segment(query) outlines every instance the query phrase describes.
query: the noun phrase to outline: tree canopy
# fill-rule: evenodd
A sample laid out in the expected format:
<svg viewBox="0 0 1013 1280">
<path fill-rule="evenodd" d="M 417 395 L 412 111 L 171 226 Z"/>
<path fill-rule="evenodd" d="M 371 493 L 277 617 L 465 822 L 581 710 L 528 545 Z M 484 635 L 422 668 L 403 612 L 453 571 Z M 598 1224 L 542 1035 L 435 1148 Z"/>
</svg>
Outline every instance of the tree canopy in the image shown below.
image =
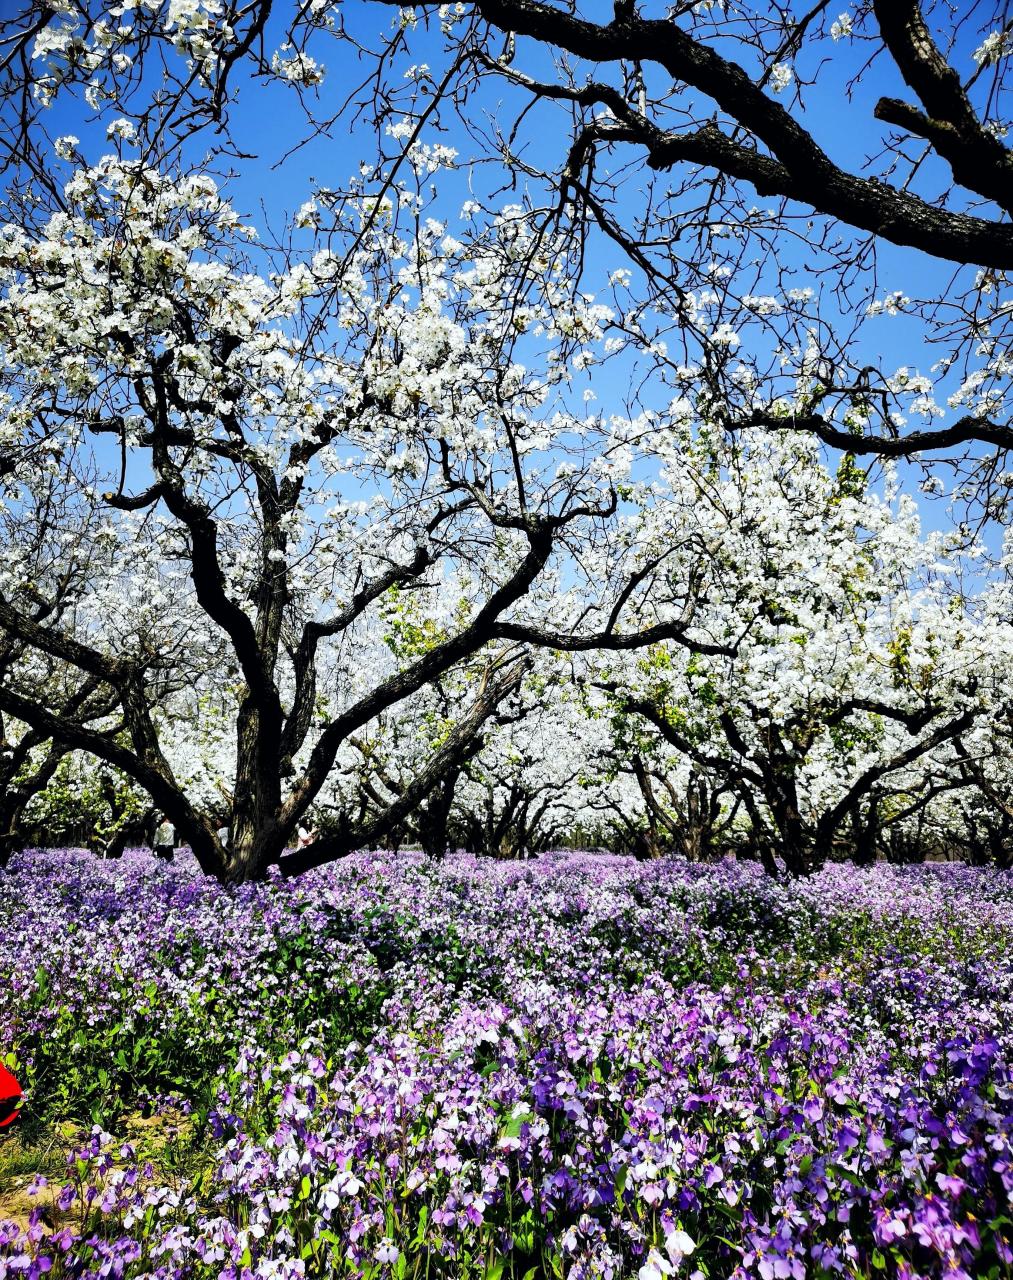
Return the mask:
<svg viewBox="0 0 1013 1280">
<path fill-rule="evenodd" d="M 1008 497 L 1009 151 L 1004 141 L 1009 24 L 1000 8 L 880 3 L 777 7 L 487 0 L 458 5 L 199 0 L 23 3 L 0 22 L 5 227 L 0 234 L 0 497 L 10 553 L 0 575 L 0 698 L 5 844 L 72 758 L 99 761 L 112 828 L 153 807 L 171 818 L 206 870 L 226 880 L 303 869 L 367 843 L 412 838 L 436 852 L 457 837 L 491 851 L 530 846 L 570 829 L 706 851 L 720 838 L 797 870 L 932 812 L 949 831 L 965 820 L 951 807 L 972 795 L 1005 841 L 1006 786 L 985 761 L 1008 719 L 1005 515 Z M 301 822 L 321 823 L 313 848 L 285 854 Z"/>
</svg>

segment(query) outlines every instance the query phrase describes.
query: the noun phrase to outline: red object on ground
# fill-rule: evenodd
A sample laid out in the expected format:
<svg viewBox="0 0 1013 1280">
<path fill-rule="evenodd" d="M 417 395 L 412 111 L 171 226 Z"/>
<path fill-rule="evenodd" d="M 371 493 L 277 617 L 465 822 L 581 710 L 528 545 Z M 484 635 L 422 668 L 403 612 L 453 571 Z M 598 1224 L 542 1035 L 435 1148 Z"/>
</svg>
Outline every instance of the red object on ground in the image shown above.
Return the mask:
<svg viewBox="0 0 1013 1280">
<path fill-rule="evenodd" d="M 17 1109 L 17 1105 L 22 1096 L 22 1090 L 16 1079 L 4 1066 L 0 1063 L 0 1130 L 14 1122 L 20 1114 Z"/>
</svg>

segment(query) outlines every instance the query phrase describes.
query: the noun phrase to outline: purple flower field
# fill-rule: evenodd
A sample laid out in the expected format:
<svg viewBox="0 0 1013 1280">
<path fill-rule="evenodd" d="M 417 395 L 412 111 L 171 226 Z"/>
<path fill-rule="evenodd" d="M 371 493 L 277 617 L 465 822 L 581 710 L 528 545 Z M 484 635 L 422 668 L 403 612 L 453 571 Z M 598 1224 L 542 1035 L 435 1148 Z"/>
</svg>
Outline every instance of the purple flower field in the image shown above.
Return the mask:
<svg viewBox="0 0 1013 1280">
<path fill-rule="evenodd" d="M 832 867 L 802 883 L 778 884 L 747 863 L 705 867 L 560 853 L 527 864 L 366 854 L 297 880 L 224 890 L 186 861 L 168 869 L 140 851 L 106 864 L 78 852 L 22 854 L 4 878 L 0 915 L 0 1050 L 29 1093 L 22 1129 L 74 1120 L 92 1135 L 59 1178 L 34 1188 L 60 1207 L 4 1221 L 0 1186 L 0 1276 L 254 1277 L 671 1277 L 1007 1277 L 1013 1275 L 1013 1035 L 1013 877 L 958 867 Z M 126 1116 L 189 1112 L 187 1157 L 171 1169 L 124 1139 Z"/>
</svg>

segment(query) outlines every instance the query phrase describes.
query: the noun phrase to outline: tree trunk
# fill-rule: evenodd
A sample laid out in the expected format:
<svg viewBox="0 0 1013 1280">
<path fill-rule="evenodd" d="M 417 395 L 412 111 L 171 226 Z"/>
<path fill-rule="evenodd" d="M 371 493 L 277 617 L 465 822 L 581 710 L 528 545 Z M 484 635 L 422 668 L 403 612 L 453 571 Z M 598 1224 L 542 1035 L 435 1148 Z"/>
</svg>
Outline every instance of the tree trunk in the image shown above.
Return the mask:
<svg viewBox="0 0 1013 1280">
<path fill-rule="evenodd" d="M 640 755 L 634 755 L 631 762 L 636 779 L 643 798 L 648 827 L 637 844 L 636 855 L 639 859 L 648 860 L 661 858 L 661 844 L 658 831 L 657 804 L 650 776 Z"/>
<path fill-rule="evenodd" d="M 255 839 L 247 839 L 241 844 L 232 841 L 226 855 L 221 879 L 224 884 L 237 885 L 263 878 L 269 864 L 263 861 L 261 852 Z"/>
<path fill-rule="evenodd" d="M 779 824 L 782 845 L 781 852 L 787 874 L 793 877 L 798 877 L 808 874 L 815 866 L 817 862 L 813 845 L 805 825 L 797 813 L 783 815 Z"/>
<path fill-rule="evenodd" d="M 14 854 L 20 851 L 22 842 L 15 833 L 3 830 L 0 834 L 0 870 L 6 868 Z"/>
<path fill-rule="evenodd" d="M 864 820 L 857 805 L 852 811 L 852 858 L 857 865 L 864 866 L 873 864 L 877 857 L 880 832 L 879 805 L 875 799 L 870 799 Z"/>
<path fill-rule="evenodd" d="M 800 813 L 792 763 L 788 760 L 780 760 L 765 775 L 768 807 L 781 844 L 779 850 L 787 875 L 794 877 L 806 875 L 820 863 L 822 852 L 815 847 L 814 835 Z"/>
<path fill-rule="evenodd" d="M 436 789 L 428 801 L 421 809 L 415 823 L 423 852 L 428 856 L 438 860 L 445 855 L 449 847 L 449 820 L 459 775 L 455 770 Z"/>
</svg>

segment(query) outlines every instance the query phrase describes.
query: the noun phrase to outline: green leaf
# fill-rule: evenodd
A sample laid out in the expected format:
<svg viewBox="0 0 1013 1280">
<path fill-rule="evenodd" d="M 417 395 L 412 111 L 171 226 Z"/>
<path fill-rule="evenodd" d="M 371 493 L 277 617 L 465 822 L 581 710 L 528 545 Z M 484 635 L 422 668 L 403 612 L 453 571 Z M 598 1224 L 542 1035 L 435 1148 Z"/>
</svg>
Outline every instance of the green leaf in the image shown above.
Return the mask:
<svg viewBox="0 0 1013 1280">
<path fill-rule="evenodd" d="M 428 1206 L 422 1205 L 419 1210 L 418 1217 L 418 1225 L 416 1233 L 412 1243 L 412 1248 L 421 1248 L 424 1243 L 429 1214 Z"/>
<path fill-rule="evenodd" d="M 501 1133 L 501 1137 L 514 1138 L 519 1138 L 521 1134 L 522 1126 L 529 1118 L 527 1113 L 519 1115 L 511 1115 L 508 1119 Z"/>
</svg>

